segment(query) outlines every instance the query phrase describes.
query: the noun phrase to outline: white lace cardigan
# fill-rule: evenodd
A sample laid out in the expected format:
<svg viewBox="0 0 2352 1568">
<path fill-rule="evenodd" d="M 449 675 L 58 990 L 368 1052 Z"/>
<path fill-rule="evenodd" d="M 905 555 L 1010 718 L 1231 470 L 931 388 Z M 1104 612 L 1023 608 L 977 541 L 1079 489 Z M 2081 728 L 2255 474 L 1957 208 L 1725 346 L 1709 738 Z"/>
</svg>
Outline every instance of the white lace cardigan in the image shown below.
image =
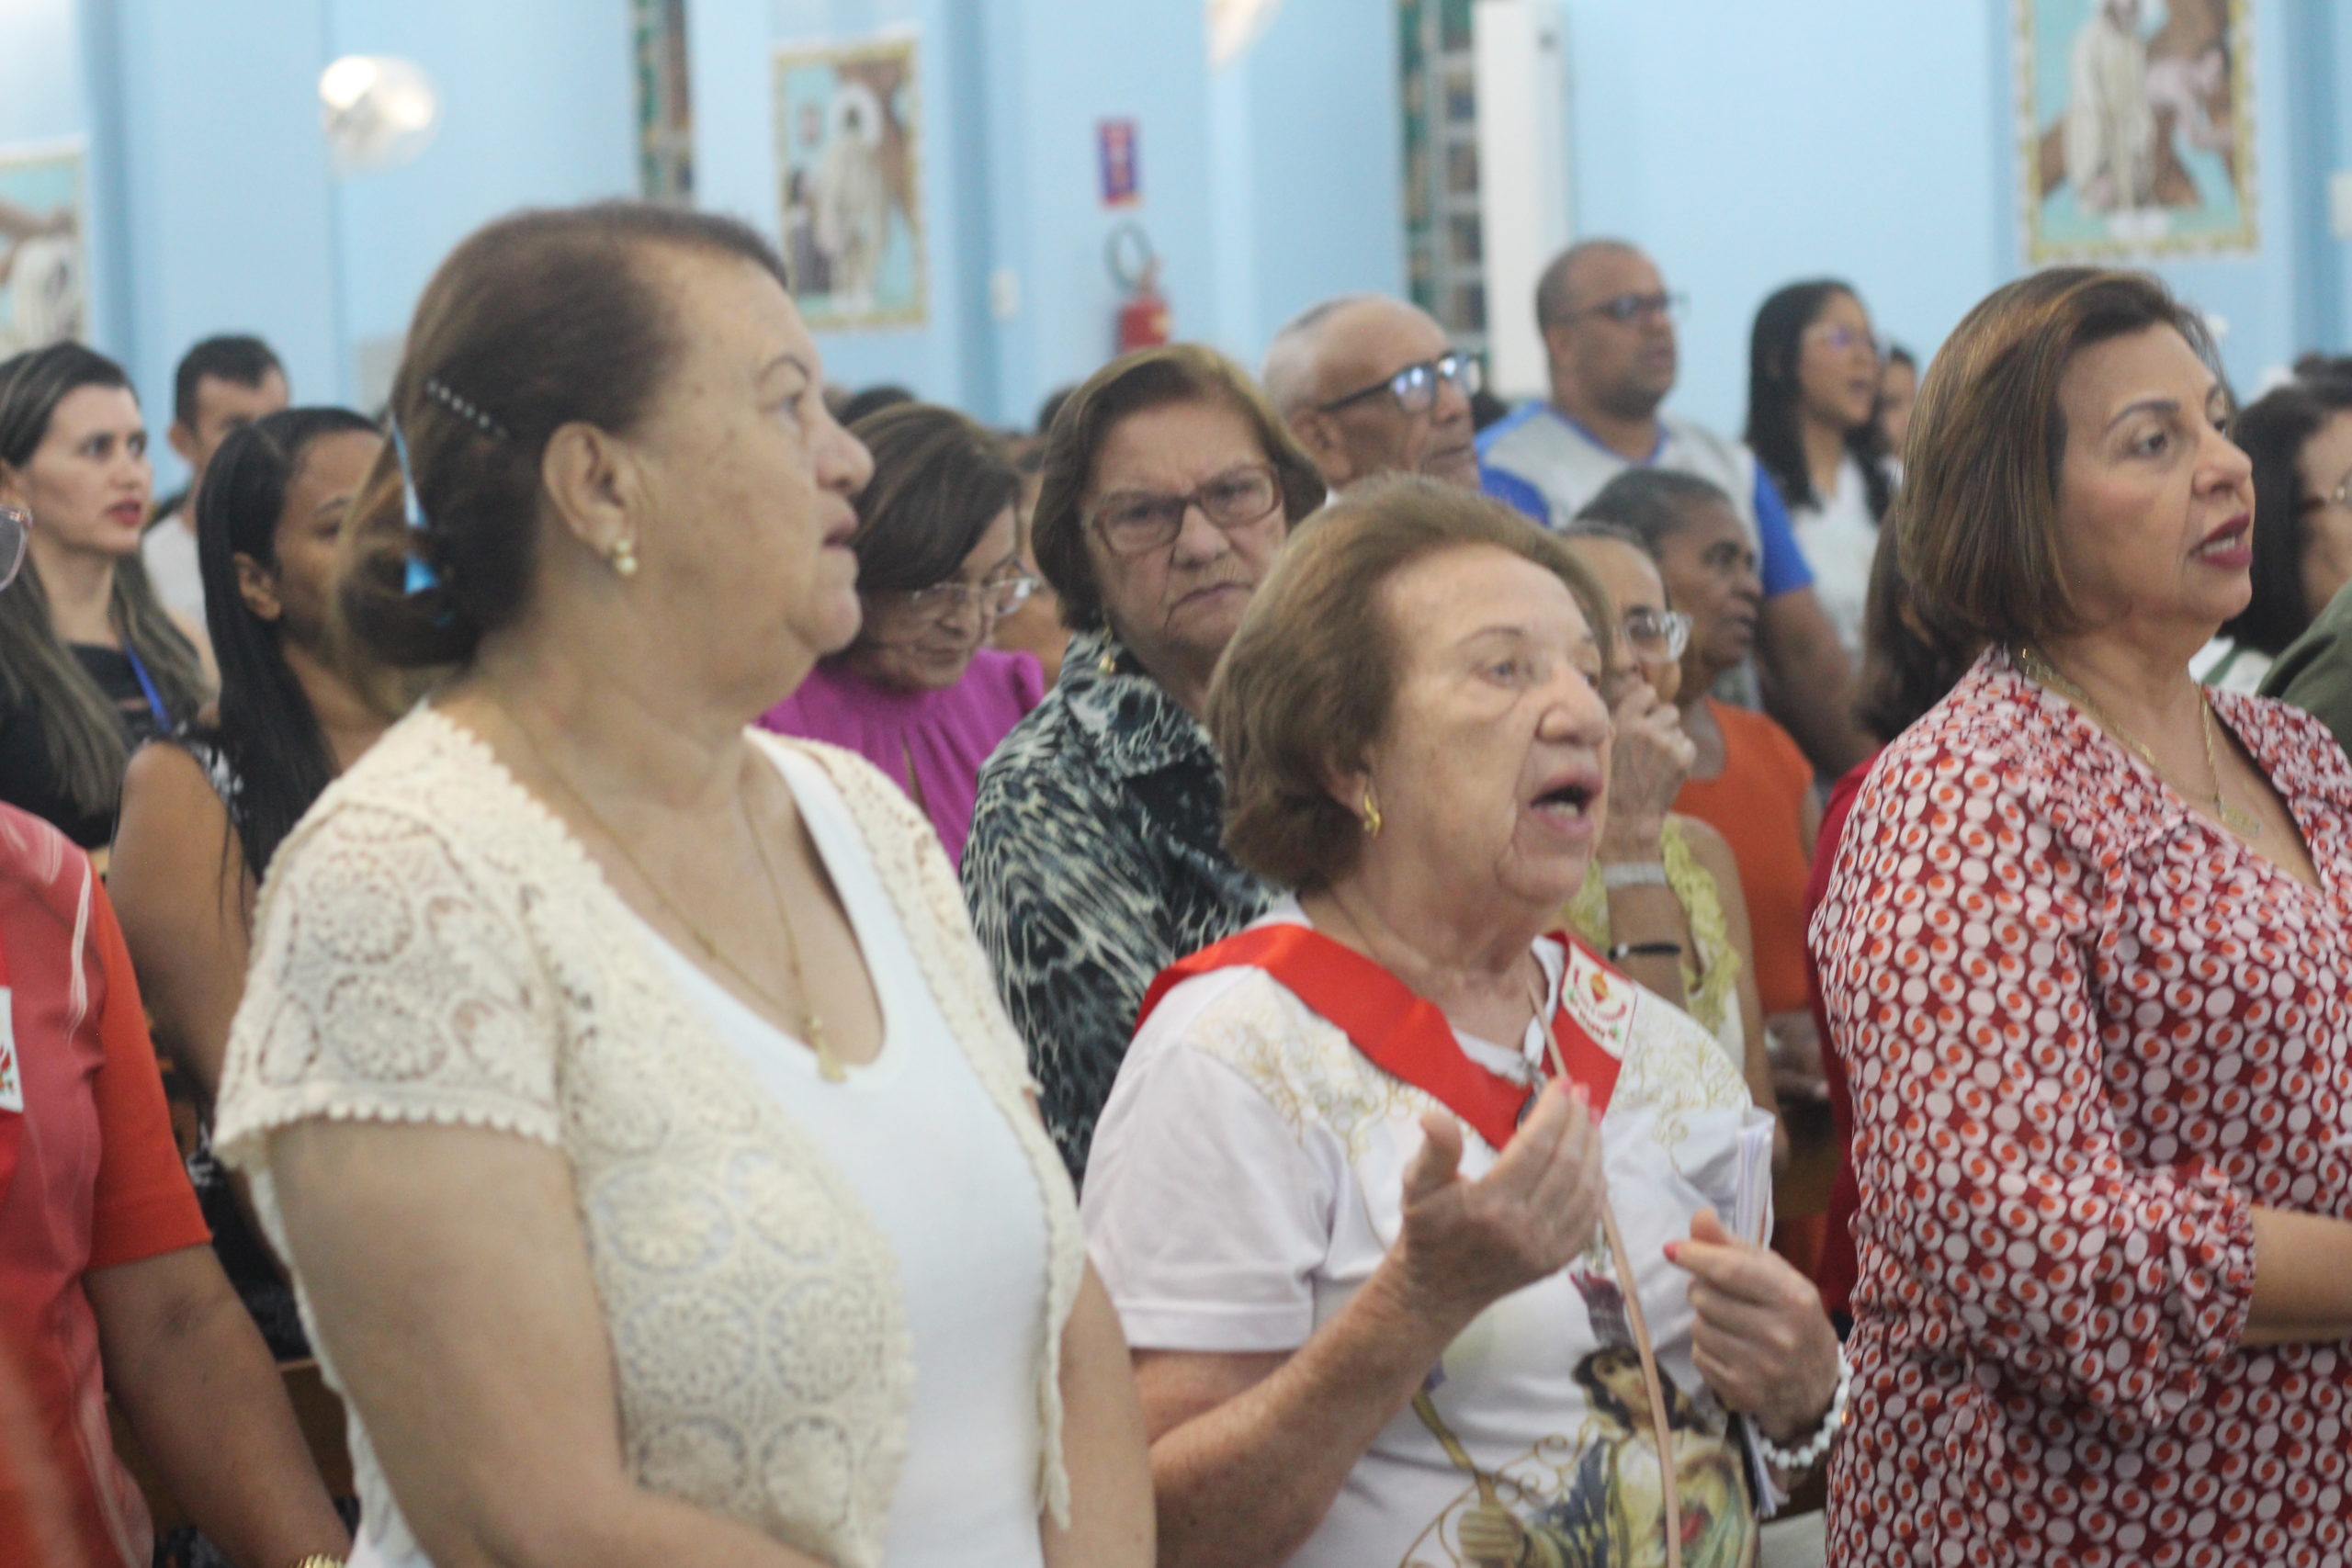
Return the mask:
<svg viewBox="0 0 2352 1568">
<path fill-rule="evenodd" d="M 283 1224 L 270 1183 L 269 1133 L 311 1117 L 459 1123 L 504 1131 L 550 1145 L 568 1157 L 612 1348 L 626 1455 L 640 1484 L 725 1515 L 845 1568 L 875 1568 L 904 1452 L 914 1369 L 895 1257 L 854 1190 L 677 987 L 646 935 L 576 840 L 472 736 L 427 706 L 399 724 L 327 794 L 280 849 L 257 913 L 253 967 L 227 1053 L 214 1145 L 252 1178 L 255 1209 L 282 1251 Z M 1058 1380 L 1060 1335 L 1082 1276 L 1083 1253 L 1069 1178 L 1027 1105 L 1024 1059 L 972 938 L 956 884 L 927 823 L 884 775 L 847 751 L 761 737 L 762 744 L 794 745 L 821 763 L 846 801 L 940 1007 L 1034 1169 L 1050 1237 L 1046 1314 L 1036 1338 L 1040 1503 L 1057 1521 L 1068 1517 Z M 364 1518 L 393 1551 L 413 1549 L 357 1420 L 350 1435 Z M 327 1381 L 343 1386 L 316 1331 Z"/>
</svg>

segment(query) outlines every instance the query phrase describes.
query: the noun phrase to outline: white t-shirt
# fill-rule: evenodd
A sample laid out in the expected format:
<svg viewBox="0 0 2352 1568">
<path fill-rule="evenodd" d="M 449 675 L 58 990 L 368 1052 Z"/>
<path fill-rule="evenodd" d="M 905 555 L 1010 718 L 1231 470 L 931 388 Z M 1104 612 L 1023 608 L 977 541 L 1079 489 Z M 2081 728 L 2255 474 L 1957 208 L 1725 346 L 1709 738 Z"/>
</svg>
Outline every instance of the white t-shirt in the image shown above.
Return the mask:
<svg viewBox="0 0 2352 1568">
<path fill-rule="evenodd" d="M 198 547 L 188 511 L 185 508 L 163 519 L 146 531 L 140 543 L 141 559 L 158 597 L 165 608 L 187 617 L 199 628 L 206 625 L 205 595 L 201 576 Z"/>
<path fill-rule="evenodd" d="M 942 1017 L 845 804 L 817 762 L 771 746 L 848 914 L 884 1011 L 885 1043 L 874 1063 L 849 1067 L 847 1083 L 823 1082 L 812 1053 L 737 999 L 649 925 L 643 929 L 683 990 L 849 1180 L 898 1258 L 916 1375 L 906 1459 L 894 1494 L 883 1568 L 1042 1568 L 1037 1465 L 1040 1438 L 1035 1372 L 1047 1284 L 1046 1226 L 1035 1175 Z M 428 1568 L 423 1558 L 386 1558 L 362 1544 L 353 1568 Z"/>
<path fill-rule="evenodd" d="M 2193 678 L 2201 685 L 2249 695 L 2256 694 L 2274 660 L 2272 657 L 2225 636 L 2216 636 L 2192 657 L 2190 671 Z"/>
<path fill-rule="evenodd" d="M 1243 966 L 1200 975 L 1171 988 L 1131 1044 L 1098 1126 L 1080 1209 L 1091 1252 L 1134 1348 L 1218 1352 L 1293 1351 L 1347 1304 L 1399 1235 L 1402 1176 L 1423 1139 L 1418 1117 L 1438 1102 L 1375 1068 L 1340 1032 L 1261 970 Z M 1600 1247 L 1566 1270 L 1493 1304 L 1446 1350 L 1429 1403 L 1476 1472 L 1459 1469 L 1443 1442 L 1409 1406 L 1374 1439 L 1293 1568 L 1378 1568 L 1464 1563 L 1459 1529 L 1489 1496 L 1574 1562 L 1640 1562 L 1659 1531 L 1658 1460 L 1607 1252 Z M 1739 1449 L 1691 1359 L 1688 1278 L 1661 1253 L 1702 1205 L 1731 1218 L 1769 1181 L 1770 1125 L 1708 1033 L 1663 1000 L 1620 978 L 1589 1011 L 1623 1062 L 1602 1126 L 1610 1188 L 1663 1373 L 1669 1379 L 1684 1519 L 1696 1522 L 1688 1568 L 1733 1568 L 1755 1521 Z M 1457 1036 L 1464 1050 L 1488 1069 L 1524 1077 L 1544 1048 L 1536 1027 L 1512 1047 Z M 1557 995 L 1565 960 L 1571 995 L 1589 996 L 1599 964 L 1544 941 L 1536 949 Z M 1497 1152 L 1465 1128 L 1464 1177 L 1484 1175 Z M 1306 922 L 1295 901 L 1259 922 Z M 1593 1397 L 1594 1383 L 1617 1391 L 1619 1409 Z"/>
<path fill-rule="evenodd" d="M 1796 542 L 1814 575 L 1816 596 L 1850 656 L 1858 657 L 1862 648 L 1864 606 L 1871 567 L 1880 536 L 1880 526 L 1870 512 L 1866 479 L 1859 459 L 1849 454 L 1841 462 L 1834 492 L 1806 506 L 1791 505 L 1790 515 Z"/>
</svg>

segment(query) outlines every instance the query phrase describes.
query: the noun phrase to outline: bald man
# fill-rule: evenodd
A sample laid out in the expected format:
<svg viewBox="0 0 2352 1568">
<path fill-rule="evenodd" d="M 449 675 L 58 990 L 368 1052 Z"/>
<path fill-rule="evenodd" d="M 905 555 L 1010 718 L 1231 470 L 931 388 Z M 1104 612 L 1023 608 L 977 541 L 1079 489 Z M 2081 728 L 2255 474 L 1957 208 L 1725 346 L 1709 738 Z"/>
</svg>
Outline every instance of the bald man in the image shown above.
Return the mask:
<svg viewBox="0 0 2352 1568">
<path fill-rule="evenodd" d="M 1600 238 L 1573 245 L 1554 260 L 1539 279 L 1534 306 L 1546 353 L 1551 399 L 1526 404 L 1487 428 L 1477 439 L 1485 489 L 1549 525 L 1562 528 L 1614 476 L 1633 467 L 1657 467 L 1704 478 L 1729 496 L 1757 551 L 1766 597 L 1758 627 L 1758 662 L 1766 704 L 1825 776 L 1838 777 L 1873 750 L 1851 716 L 1852 666 L 1813 588 L 1813 575 L 1798 550 L 1783 501 L 1746 445 L 1662 412 L 1679 373 L 1676 306 L 1655 263 L 1634 245 Z"/>
<path fill-rule="evenodd" d="M 1408 303 L 1365 293 L 1325 301 L 1301 313 L 1277 333 L 1268 351 L 1262 379 L 1271 400 L 1333 490 L 1375 473 L 1416 472 L 1475 489 L 1480 479 L 1469 399 L 1480 387 L 1478 362 L 1454 351 L 1444 332 L 1428 313 Z"/>
</svg>

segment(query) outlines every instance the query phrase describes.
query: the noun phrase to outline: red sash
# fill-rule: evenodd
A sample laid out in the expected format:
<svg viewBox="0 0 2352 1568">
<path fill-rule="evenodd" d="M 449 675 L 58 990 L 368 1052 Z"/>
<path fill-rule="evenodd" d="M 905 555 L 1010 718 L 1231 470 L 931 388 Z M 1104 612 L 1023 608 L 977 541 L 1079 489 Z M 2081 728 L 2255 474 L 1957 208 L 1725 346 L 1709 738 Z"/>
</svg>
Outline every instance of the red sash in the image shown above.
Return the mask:
<svg viewBox="0 0 2352 1568">
<path fill-rule="evenodd" d="M 1374 961 L 1304 924 L 1280 923 L 1248 930 L 1165 968 L 1146 993 L 1137 1021 L 1138 1031 L 1171 988 L 1184 980 L 1222 968 L 1246 966 L 1262 969 L 1341 1032 L 1376 1067 L 1437 1098 L 1498 1151 L 1508 1144 L 1534 1090 L 1487 1070 L 1465 1055 L 1442 1012 Z M 1596 1117 L 1606 1109 L 1622 1066 L 1621 1054 L 1602 1043 L 1591 1024 L 1622 1042 L 1638 988 L 1573 939 L 1553 933 L 1567 948 L 1567 969 L 1553 1025 L 1568 1076 L 1584 1089 Z"/>
</svg>

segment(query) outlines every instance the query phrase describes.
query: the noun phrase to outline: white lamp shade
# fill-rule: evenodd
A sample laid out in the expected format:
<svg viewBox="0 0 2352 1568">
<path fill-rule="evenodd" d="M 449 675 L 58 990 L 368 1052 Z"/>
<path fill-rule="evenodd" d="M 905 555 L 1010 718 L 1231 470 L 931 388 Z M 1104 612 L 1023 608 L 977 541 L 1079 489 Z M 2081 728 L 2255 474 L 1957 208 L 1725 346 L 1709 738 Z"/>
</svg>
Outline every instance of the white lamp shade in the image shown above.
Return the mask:
<svg viewBox="0 0 2352 1568">
<path fill-rule="evenodd" d="M 395 56 L 347 55 L 332 62 L 322 73 L 319 85 L 322 127 L 338 172 L 347 175 L 393 167 L 413 161 L 433 140 L 440 117 L 440 99 L 430 77 L 415 62 Z"/>
</svg>

